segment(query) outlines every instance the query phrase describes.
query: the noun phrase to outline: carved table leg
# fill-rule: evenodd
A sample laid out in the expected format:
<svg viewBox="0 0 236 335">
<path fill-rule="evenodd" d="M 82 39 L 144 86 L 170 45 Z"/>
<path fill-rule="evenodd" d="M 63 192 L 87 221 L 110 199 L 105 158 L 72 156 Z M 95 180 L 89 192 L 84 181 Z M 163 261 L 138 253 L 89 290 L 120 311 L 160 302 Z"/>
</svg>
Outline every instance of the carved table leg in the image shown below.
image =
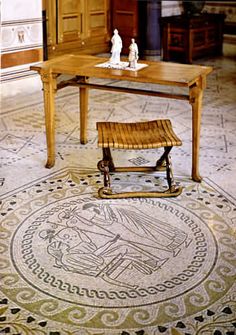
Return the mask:
<svg viewBox="0 0 236 335">
<path fill-rule="evenodd" d="M 190 87 L 190 102 L 192 106 L 192 179 L 197 182 L 201 182 L 202 179 L 199 173 L 199 158 L 200 138 L 201 116 L 202 105 L 203 89 L 202 81 L 198 81 L 194 86 Z"/>
<path fill-rule="evenodd" d="M 57 85 L 56 80 L 57 75 L 44 71 L 46 72 L 42 72 L 41 77 L 43 84 L 44 100 L 45 122 L 46 131 L 47 153 L 47 161 L 45 166 L 46 168 L 50 168 L 54 166 L 55 162 L 55 106 L 55 97 L 56 89 Z"/>
<path fill-rule="evenodd" d="M 87 127 L 88 109 L 88 88 L 80 87 L 80 140 L 81 144 L 86 144 L 87 142 Z M 79 79 L 82 81 L 86 82 L 86 78 L 82 78 L 84 79 Z"/>
</svg>

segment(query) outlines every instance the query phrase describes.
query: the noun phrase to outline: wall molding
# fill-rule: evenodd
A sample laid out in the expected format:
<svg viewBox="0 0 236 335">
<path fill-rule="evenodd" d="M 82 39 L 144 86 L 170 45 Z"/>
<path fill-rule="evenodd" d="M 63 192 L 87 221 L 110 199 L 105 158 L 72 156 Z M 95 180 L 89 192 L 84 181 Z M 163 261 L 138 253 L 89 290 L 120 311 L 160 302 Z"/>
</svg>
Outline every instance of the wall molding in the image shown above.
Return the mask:
<svg viewBox="0 0 236 335">
<path fill-rule="evenodd" d="M 5 54 L 12 53 L 19 51 L 29 50 L 34 49 L 39 49 L 43 48 L 43 47 L 42 43 L 38 44 L 32 45 L 34 44 L 27 46 L 17 47 L 11 48 L 7 48 L 1 51 L 1 54 Z"/>
<path fill-rule="evenodd" d="M 1 82 L 4 83 L 14 80 L 17 80 L 29 77 L 37 76 L 38 74 L 33 71 L 29 70 L 29 68 L 26 64 L 25 67 L 25 68 L 18 69 L 14 69 L 13 71 L 12 67 L 10 71 L 3 71 L 1 74 Z"/>
<path fill-rule="evenodd" d="M 1 25 L 2 27 L 7 26 L 18 25 L 22 25 L 36 23 L 42 23 L 42 17 L 40 17 L 38 18 L 23 19 L 19 20 L 3 21 L 2 20 Z"/>
<path fill-rule="evenodd" d="M 6 68 L 20 65 L 33 63 L 37 62 L 42 61 L 43 55 L 43 49 L 41 48 L 39 49 L 33 49 L 27 50 L 4 54 L 1 55 L 1 68 Z"/>
</svg>

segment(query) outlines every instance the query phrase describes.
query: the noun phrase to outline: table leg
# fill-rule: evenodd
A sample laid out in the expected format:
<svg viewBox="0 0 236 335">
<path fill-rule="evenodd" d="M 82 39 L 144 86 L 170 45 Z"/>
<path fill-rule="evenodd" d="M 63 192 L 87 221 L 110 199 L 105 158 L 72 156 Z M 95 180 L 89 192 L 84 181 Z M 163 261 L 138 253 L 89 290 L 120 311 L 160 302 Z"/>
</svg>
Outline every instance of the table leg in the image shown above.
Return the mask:
<svg viewBox="0 0 236 335">
<path fill-rule="evenodd" d="M 57 85 L 56 80 L 57 75 L 47 72 L 45 72 L 41 74 L 41 78 L 43 83 L 44 101 L 45 121 L 46 132 L 47 152 L 47 161 L 45 166 L 46 168 L 50 168 L 54 166 L 55 162 L 55 106 L 55 97 L 56 89 Z"/>
<path fill-rule="evenodd" d="M 80 140 L 81 144 L 86 144 L 87 142 L 87 131 L 88 107 L 88 88 L 86 88 L 80 87 Z"/>
<path fill-rule="evenodd" d="M 199 158 L 200 138 L 201 116 L 202 104 L 203 90 L 200 84 L 196 83 L 194 86 L 190 87 L 190 103 L 192 106 L 192 179 L 197 182 L 201 182 L 202 179 L 199 173 Z"/>
</svg>

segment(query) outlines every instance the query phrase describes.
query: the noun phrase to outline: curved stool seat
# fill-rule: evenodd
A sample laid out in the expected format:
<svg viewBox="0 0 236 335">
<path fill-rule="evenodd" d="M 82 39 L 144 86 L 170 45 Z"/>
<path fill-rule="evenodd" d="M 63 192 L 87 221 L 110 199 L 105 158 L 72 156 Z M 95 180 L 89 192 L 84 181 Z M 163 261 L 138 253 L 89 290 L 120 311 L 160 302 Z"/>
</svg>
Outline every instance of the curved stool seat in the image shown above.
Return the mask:
<svg viewBox="0 0 236 335">
<path fill-rule="evenodd" d="M 98 192 L 100 197 L 105 198 L 117 198 L 140 197 L 171 197 L 179 195 L 182 191 L 182 187 L 176 187 L 173 176 L 169 154 L 173 146 L 181 146 L 182 143 L 173 130 L 170 120 L 166 119 L 143 122 L 130 123 L 108 122 L 97 122 L 98 138 L 98 146 L 102 148 L 103 152 L 103 156 L 102 160 L 98 162 L 98 169 L 104 174 L 104 187 L 100 188 Z M 166 170 L 168 189 L 164 191 L 136 192 L 113 193 L 110 180 L 110 172 L 140 172 L 161 171 Z M 111 154 L 110 148 L 116 149 L 139 150 L 160 148 L 164 147 L 164 152 L 161 157 L 157 160 L 156 165 L 151 167 L 115 167 Z"/>
</svg>

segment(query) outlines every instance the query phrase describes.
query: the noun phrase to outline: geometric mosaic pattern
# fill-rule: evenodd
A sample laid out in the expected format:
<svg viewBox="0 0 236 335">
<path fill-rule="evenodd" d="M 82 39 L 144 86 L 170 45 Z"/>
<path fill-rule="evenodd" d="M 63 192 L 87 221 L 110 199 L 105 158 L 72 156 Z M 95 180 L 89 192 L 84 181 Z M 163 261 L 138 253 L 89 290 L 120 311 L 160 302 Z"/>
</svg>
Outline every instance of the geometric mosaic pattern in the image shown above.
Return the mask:
<svg viewBox="0 0 236 335">
<path fill-rule="evenodd" d="M 2 222 L 2 263 L 1 272 L 2 312 L 1 325 L 14 334 L 16 322 L 19 330 L 28 329 L 28 335 L 34 328 L 35 334 L 46 327 L 46 334 L 54 334 L 55 329 L 60 334 L 74 333 L 79 329 L 87 334 L 132 334 L 143 331 L 143 334 L 156 334 L 160 333 L 173 334 L 203 334 L 212 330 L 230 334 L 235 328 L 235 239 L 233 232 L 235 209 L 228 198 L 207 180 L 200 185 L 189 182 L 184 183 L 185 191 L 180 197 L 170 201 L 165 199 L 140 199 L 101 201 L 95 196 L 101 181 L 101 175 L 91 171 L 68 167 L 32 183 L 26 188 L 22 188 L 5 198 L 1 212 Z M 131 188 L 138 176 L 122 176 L 114 183 L 114 187 Z M 150 188 L 158 182 L 154 177 L 139 176 L 139 181 L 143 188 Z"/>
<path fill-rule="evenodd" d="M 221 57 L 198 61 L 202 64 L 213 66 L 214 70 L 208 77 L 203 104 L 200 159 L 200 172 L 203 177 L 202 183 L 195 183 L 190 179 L 191 165 L 191 108 L 187 102 L 126 94 L 90 90 L 88 129 L 89 142 L 85 146 L 79 143 L 78 89 L 67 88 L 58 92 L 56 100 L 56 164 L 51 170 L 45 169 L 46 149 L 44 122 L 43 97 L 39 86 L 27 97 L 20 82 L 22 93 L 9 95 L 2 103 L 2 112 L 0 120 L 0 219 L 0 334 L 47 335 L 231 335 L 236 334 L 236 245 L 235 236 L 236 214 L 235 197 L 236 147 L 235 85 L 236 64 L 232 59 Z M 183 186 L 183 193 L 177 198 L 144 198 L 101 200 L 96 194 L 104 181 L 96 166 L 101 157 L 101 149 L 97 149 L 97 133 L 95 125 L 97 121 L 145 121 L 157 118 L 170 118 L 176 133 L 184 141 L 181 147 L 172 149 L 172 157 L 175 181 Z M 115 191 L 146 191 L 167 187 L 164 174 L 114 173 L 112 177 L 112 185 Z M 136 166 L 154 164 L 161 153 L 154 150 L 141 151 L 113 150 L 114 162 Z M 117 82 L 116 86 L 136 86 L 132 83 Z"/>
</svg>

